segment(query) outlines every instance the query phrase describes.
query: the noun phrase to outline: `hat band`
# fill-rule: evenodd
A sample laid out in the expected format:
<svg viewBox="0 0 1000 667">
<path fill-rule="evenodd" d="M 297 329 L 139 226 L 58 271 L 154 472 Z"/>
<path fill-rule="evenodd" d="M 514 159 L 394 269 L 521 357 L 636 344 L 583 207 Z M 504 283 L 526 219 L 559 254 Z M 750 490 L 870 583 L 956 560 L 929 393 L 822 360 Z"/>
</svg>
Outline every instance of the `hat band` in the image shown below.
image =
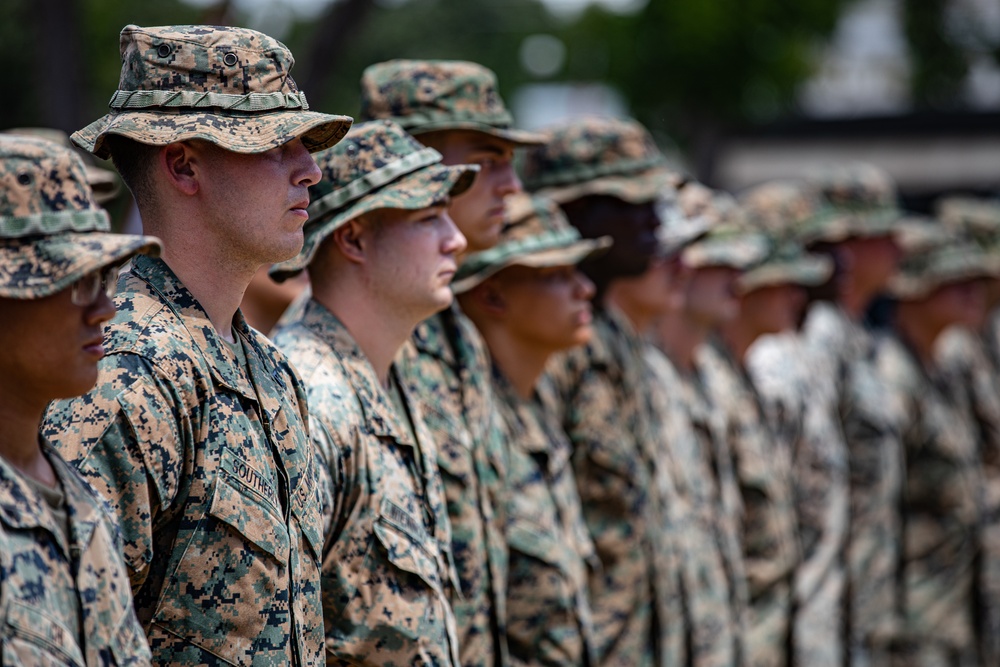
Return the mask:
<svg viewBox="0 0 1000 667">
<path fill-rule="evenodd" d="M 74 210 L 55 212 L 51 212 L 21 216 L 0 218 L 0 238 L 19 238 L 38 235 L 48 235 L 66 232 L 110 232 L 110 223 L 107 213 L 102 210 Z"/>
<path fill-rule="evenodd" d="M 528 190 L 534 190 L 544 187 L 571 185 L 603 177 L 614 176 L 627 176 L 654 168 L 666 166 L 666 161 L 662 156 L 654 155 L 649 157 L 626 160 L 620 160 L 609 164 L 589 165 L 581 165 L 575 168 L 570 174 L 560 173 L 541 175 L 533 179 L 528 179 L 525 185 Z"/>
<path fill-rule="evenodd" d="M 111 109 L 119 111 L 134 109 L 167 108 L 189 108 L 193 109 L 214 108 L 230 111 L 259 112 L 278 110 L 309 110 L 309 105 L 303 92 L 285 93 L 287 92 L 251 93 L 240 95 L 209 92 L 149 90 L 116 90 L 109 103 Z"/>
<path fill-rule="evenodd" d="M 459 122 L 468 122 L 482 124 L 501 129 L 509 128 L 513 122 L 513 117 L 510 112 L 504 110 L 493 112 L 484 112 L 461 110 L 427 110 L 421 112 L 411 113 L 401 116 L 394 116 L 393 120 L 407 130 L 429 124 Z"/>
<path fill-rule="evenodd" d="M 411 173 L 419 169 L 439 163 L 443 157 L 436 149 L 426 148 L 405 156 L 374 171 L 368 173 L 341 188 L 335 190 L 312 202 L 308 209 L 311 218 L 316 218 L 341 207 L 395 180 L 401 176 Z"/>
<path fill-rule="evenodd" d="M 541 251 L 556 249 L 573 244 L 581 239 L 579 232 L 574 228 L 570 228 L 527 236 L 521 239 L 504 243 L 500 245 L 467 258 L 458 272 L 467 275 L 481 270 L 486 267 L 505 261 L 509 258 L 526 255 Z"/>
</svg>

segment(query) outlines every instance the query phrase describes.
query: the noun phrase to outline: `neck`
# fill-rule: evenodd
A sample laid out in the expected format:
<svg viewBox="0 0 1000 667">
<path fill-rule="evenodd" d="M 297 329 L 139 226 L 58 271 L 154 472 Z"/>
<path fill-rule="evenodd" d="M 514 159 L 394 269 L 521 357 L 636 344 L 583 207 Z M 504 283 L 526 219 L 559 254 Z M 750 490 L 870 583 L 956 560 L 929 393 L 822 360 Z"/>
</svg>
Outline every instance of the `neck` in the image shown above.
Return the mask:
<svg viewBox="0 0 1000 667">
<path fill-rule="evenodd" d="M 492 360 L 509 382 L 517 395 L 526 400 L 530 400 L 534 394 L 535 387 L 553 352 L 527 343 L 511 335 L 504 326 L 481 326 L 480 331 L 489 349 Z"/>
<path fill-rule="evenodd" d="M 867 309 L 874 295 L 863 291 L 854 286 L 850 286 L 840 291 L 836 302 L 849 318 L 854 322 L 860 322 L 864 317 Z"/>
<path fill-rule="evenodd" d="M 927 323 L 926 318 L 922 316 L 919 307 L 911 303 L 901 302 L 897 305 L 895 316 L 895 327 L 900 336 L 909 346 L 925 369 L 933 368 L 935 357 L 934 351 L 935 343 L 941 331 L 940 329 Z"/>
<path fill-rule="evenodd" d="M 708 337 L 711 330 L 698 324 L 685 316 L 683 312 L 674 312 L 658 321 L 655 332 L 656 344 L 670 359 L 678 369 L 685 373 L 692 373 L 695 368 L 695 354 L 697 349 Z"/>
<path fill-rule="evenodd" d="M 631 299 L 625 298 L 625 289 L 620 287 L 620 283 L 616 282 L 608 286 L 603 296 L 603 302 L 614 306 L 628 319 L 638 335 L 645 335 L 650 329 L 655 319 L 648 311 L 637 306 Z"/>
<path fill-rule="evenodd" d="M 313 298 L 337 317 L 349 332 L 371 365 L 383 387 L 388 387 L 391 365 L 399 350 L 422 318 L 409 318 L 402 315 L 398 309 L 386 307 L 386 303 L 363 289 L 360 285 L 346 282 L 338 284 L 334 281 L 321 284 L 313 283 Z"/>
<path fill-rule="evenodd" d="M 751 345 L 758 336 L 758 332 L 750 330 L 743 322 L 740 317 L 737 319 L 720 327 L 720 337 L 736 361 L 743 364 L 747 352 Z"/>
<path fill-rule="evenodd" d="M 186 233 L 191 225 L 177 225 L 173 231 L 168 224 L 146 223 L 147 232 L 160 237 L 164 241 L 161 257 L 206 312 L 214 328 L 221 337 L 230 342 L 235 340 L 232 328 L 233 319 L 245 292 L 260 265 L 232 259 L 214 243 L 207 241 L 204 235 Z"/>
<path fill-rule="evenodd" d="M 44 406 L 28 405 L 18 393 L 5 391 L 0 397 L 0 455 L 12 466 L 24 475 L 51 486 L 56 483 L 51 467 L 41 451 L 38 433 L 44 411 Z"/>
</svg>

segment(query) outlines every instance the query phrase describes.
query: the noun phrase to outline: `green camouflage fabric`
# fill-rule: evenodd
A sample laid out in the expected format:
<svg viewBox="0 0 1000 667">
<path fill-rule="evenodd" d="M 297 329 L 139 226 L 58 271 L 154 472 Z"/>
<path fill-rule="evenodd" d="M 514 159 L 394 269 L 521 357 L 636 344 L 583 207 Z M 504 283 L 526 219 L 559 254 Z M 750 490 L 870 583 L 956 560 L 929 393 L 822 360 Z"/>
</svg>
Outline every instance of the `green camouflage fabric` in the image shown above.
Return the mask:
<svg viewBox="0 0 1000 667">
<path fill-rule="evenodd" d="M 490 378 L 490 369 L 485 344 L 472 323 L 455 304 L 420 324 L 397 358 L 397 368 L 409 395 L 413 397 L 438 449 L 438 466 L 442 476 L 452 531 L 452 549 L 461 588 L 451 599 L 458 626 L 460 657 L 463 666 L 508 664 L 505 622 L 508 550 L 504 535 L 507 476 L 510 463 L 507 442 L 502 438 Z"/>
<path fill-rule="evenodd" d="M 10 464 L 0 457 L 0 609 L 3 615 L 3 629 L 0 633 L 0 651 L 4 665 L 65 665 L 73 667 L 103 667 L 107 665 L 150 665 L 151 656 L 132 604 L 127 570 L 120 554 L 120 537 L 106 506 L 76 473 L 45 443 L 42 448 L 62 487 L 72 536 L 69 544 L 45 500 Z"/>
<path fill-rule="evenodd" d="M 968 408 L 974 420 L 979 460 L 984 478 L 984 514 L 980 537 L 981 554 L 977 584 L 977 593 L 981 665 L 1000 664 L 1000 371 L 989 354 L 984 338 L 963 327 L 955 326 L 944 332 L 936 343 L 936 361 L 943 377 L 950 379 L 948 390 L 961 399 Z"/>
<path fill-rule="evenodd" d="M 906 417 L 901 430 L 906 469 L 901 503 L 903 543 L 898 575 L 900 583 L 899 602 L 902 618 L 895 649 L 897 664 L 966 664 L 963 657 L 976 654 L 976 641 L 973 594 L 976 584 L 976 564 L 983 505 L 983 479 L 971 416 L 959 397 L 949 392 L 949 379 L 937 369 L 925 369 L 900 337 L 886 333 L 877 344 L 876 367 L 887 391 L 882 401 L 896 404 Z M 947 661 L 932 663 L 925 655 L 945 654 Z"/>
<path fill-rule="evenodd" d="M 808 221 L 801 228 L 801 239 L 805 242 L 837 242 L 852 237 L 866 237 L 890 234 L 904 216 L 902 210 L 898 207 L 896 186 L 890 175 L 884 170 L 873 165 L 862 163 L 828 165 L 803 176 L 807 183 L 818 188 L 822 197 L 831 206 Z"/>
<path fill-rule="evenodd" d="M 669 467 L 662 462 L 663 446 L 652 400 L 655 381 L 645 362 L 645 344 L 619 312 L 607 308 L 595 313 L 592 341 L 555 358 L 549 368 L 559 400 L 558 414 L 573 446 L 573 463 L 586 521 L 603 568 L 592 575 L 589 584 L 596 639 L 597 664 L 616 667 L 685 664 L 688 631 L 683 605 L 677 526 L 669 526 L 670 502 L 677 499 Z"/>
<path fill-rule="evenodd" d="M 385 119 L 393 120 L 413 134 L 444 130 L 473 130 L 494 136 L 519 145 L 535 145 L 544 142 L 544 136 L 512 128 L 513 119 L 498 92 L 496 75 L 489 69 L 473 62 L 440 60 L 392 60 L 368 66 L 363 73 L 361 81 L 361 107 L 360 116 L 362 120 Z"/>
<path fill-rule="evenodd" d="M 269 274 L 280 281 L 303 270 L 311 261 L 322 242 L 347 222 L 372 211 L 385 208 L 408 210 L 423 209 L 465 192 L 471 185 L 479 169 L 478 165 L 440 166 L 442 155 L 435 150 L 423 146 L 396 124 L 389 121 L 375 121 L 354 126 L 344 140 L 315 157 L 323 175 L 321 181 L 310 187 L 309 219 L 304 227 L 304 245 L 296 258 L 274 265 Z"/>
<path fill-rule="evenodd" d="M 671 258 L 675 256 L 691 243 L 700 239 L 706 234 L 712 225 L 712 221 L 706 216 L 698 214 L 692 215 L 686 215 L 682 209 L 678 191 L 670 190 L 660 198 L 657 207 L 657 214 L 660 219 L 661 223 L 656 232 L 659 243 L 659 255 L 664 258 Z M 682 190 L 692 186 L 692 184 L 684 184 Z"/>
<path fill-rule="evenodd" d="M 110 264 L 119 264 L 135 253 L 158 253 L 161 244 L 153 237 L 111 234 L 107 214 L 95 204 L 87 181 L 82 161 L 71 149 L 36 137 L 0 135 L 0 298 L 36 299 L 48 296 L 67 288 L 83 276 Z"/>
<path fill-rule="evenodd" d="M 691 244 L 684 249 L 681 256 L 684 264 L 692 268 L 727 267 L 742 271 L 749 269 L 757 265 L 767 257 L 771 249 L 770 243 L 766 236 L 756 232 L 726 227 L 718 227 L 711 230 L 701 239 Z"/>
<path fill-rule="evenodd" d="M 836 667 L 845 664 L 848 648 L 845 612 L 848 602 L 847 552 L 850 523 L 850 502 L 848 449 L 839 419 L 832 368 L 819 367 L 811 360 L 804 339 L 796 333 L 786 332 L 757 339 L 746 356 L 746 370 L 761 398 L 768 421 L 780 444 L 791 452 L 794 500 L 802 560 L 795 573 L 795 613 L 792 632 L 792 664 Z"/>
<path fill-rule="evenodd" d="M 996 250 L 1000 244 L 1000 200 L 956 196 L 943 198 L 936 203 L 936 218 L 949 228 L 964 234 L 980 243 L 986 250 Z"/>
<path fill-rule="evenodd" d="M 768 426 L 761 400 L 745 371 L 716 340 L 701 346 L 696 354 L 697 370 L 712 409 L 721 413 L 742 501 L 743 514 L 740 518 L 740 535 L 749 595 L 746 643 L 746 663 L 757 667 L 788 665 L 788 648 L 792 624 L 793 577 L 800 560 L 793 492 L 791 454 L 775 437 Z"/>
<path fill-rule="evenodd" d="M 460 293 L 467 291 L 508 266 L 517 265 L 533 267 L 573 266 L 611 246 L 611 238 L 583 239 L 554 202 L 545 198 L 518 193 L 509 196 L 505 201 L 507 220 L 497 245 L 487 250 L 464 257 L 452 285 L 453 292 Z"/>
<path fill-rule="evenodd" d="M 744 294 L 766 287 L 789 284 L 805 287 L 817 286 L 827 282 L 833 273 L 833 261 L 828 257 L 805 252 L 801 246 L 794 242 L 782 242 L 770 237 L 768 252 L 763 259 L 740 276 L 736 282 L 736 288 Z"/>
<path fill-rule="evenodd" d="M 780 238 L 797 237 L 801 232 L 802 228 L 817 216 L 828 211 L 829 205 L 825 203 L 817 187 L 803 181 L 779 180 L 764 183 L 740 193 L 739 203 L 744 212 L 747 225 Z"/>
<path fill-rule="evenodd" d="M 926 296 L 945 284 L 975 279 L 1000 276 L 1000 256 L 987 252 L 974 242 L 957 235 L 947 235 L 934 243 L 916 244 L 910 247 L 904 246 L 903 256 L 896 273 L 886 291 L 897 299 L 914 299 Z"/>
<path fill-rule="evenodd" d="M 398 666 L 458 666 L 457 626 L 447 597 L 457 582 L 450 554 L 451 536 L 441 479 L 437 471 L 435 447 L 412 401 L 406 400 L 410 416 L 398 414 L 370 364 L 344 325 L 315 299 L 308 304 L 301 321 L 275 332 L 274 342 L 297 368 L 303 369 L 310 414 L 310 433 L 318 455 L 326 532 L 324 544 L 322 586 L 327 664 Z M 412 418 L 417 443 L 405 423 Z"/>
<path fill-rule="evenodd" d="M 309 111 L 308 102 L 289 74 L 295 62 L 290 52 L 282 43 L 256 31 L 236 27 L 182 26 L 141 27 L 127 24 L 120 33 L 121 74 L 118 88 L 109 102 L 110 113 L 73 134 L 72 139 L 80 147 L 105 160 L 111 155 L 104 139 L 111 134 L 127 137 L 139 142 L 157 146 L 194 139 L 205 140 L 236 153 L 261 153 L 300 137 L 310 153 L 335 145 L 347 132 L 352 119 Z"/>
<path fill-rule="evenodd" d="M 732 460 L 723 437 L 724 427 L 709 409 L 694 378 L 683 376 L 663 353 L 649 345 L 645 357 L 657 384 L 654 398 L 662 429 L 661 442 L 666 444 L 663 457 L 672 464 L 681 511 L 675 513 L 688 522 L 678 528 L 686 605 L 690 634 L 689 664 L 693 667 L 734 667 L 743 665 L 744 622 L 748 600 L 738 528 L 742 502 L 732 469 Z"/>
<path fill-rule="evenodd" d="M 51 403 L 41 430 L 109 503 L 122 530 L 124 558 L 129 571 L 137 611 L 157 664 L 313 665 L 322 663 L 323 631 L 319 562 L 323 539 L 313 451 L 308 441 L 305 392 L 297 375 L 277 349 L 238 315 L 232 324 L 246 362 L 218 334 L 202 307 L 162 261 L 139 256 L 119 281 L 115 316 L 105 327 L 105 350 L 96 387 L 84 396 Z"/>
<path fill-rule="evenodd" d="M 115 171 L 97 166 L 92 163 L 93 158 L 88 154 L 82 152 L 78 154 L 86 157 L 82 160 L 88 184 L 91 188 L 96 204 L 103 205 L 113 200 L 120 194 L 122 184 L 120 179 Z M 32 136 L 47 140 L 70 149 L 77 150 L 66 132 L 54 128 L 32 127 L 18 127 L 0 131 L 0 134 L 9 134 L 25 136 Z"/>
<path fill-rule="evenodd" d="M 655 201 L 675 186 L 679 178 L 667 168 L 666 160 L 646 129 L 636 121 L 594 117 L 574 121 L 549 129 L 547 143 L 526 151 L 522 167 L 524 189 L 548 197 L 561 204 L 590 195 L 608 195 L 636 205 Z"/>
<path fill-rule="evenodd" d="M 509 491 L 506 512 L 506 535 L 510 550 L 510 569 L 507 592 L 507 635 L 512 665 L 564 666 L 595 665 L 593 626 L 587 584 L 590 576 L 600 568 L 593 543 L 583 519 L 581 503 L 571 462 L 572 448 L 553 413 L 554 396 L 545 379 L 540 382 L 533 402 L 520 398 L 500 371 L 494 365 L 493 381 L 503 435 L 510 447 Z"/>
</svg>

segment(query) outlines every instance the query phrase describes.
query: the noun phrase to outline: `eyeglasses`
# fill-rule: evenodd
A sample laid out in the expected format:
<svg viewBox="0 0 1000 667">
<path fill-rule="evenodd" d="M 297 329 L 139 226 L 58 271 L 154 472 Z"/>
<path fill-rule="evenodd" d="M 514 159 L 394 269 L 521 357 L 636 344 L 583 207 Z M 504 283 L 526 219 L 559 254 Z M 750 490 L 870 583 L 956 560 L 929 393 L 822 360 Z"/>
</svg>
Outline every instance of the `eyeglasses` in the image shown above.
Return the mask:
<svg viewBox="0 0 1000 667">
<path fill-rule="evenodd" d="M 94 305 L 103 291 L 109 298 L 115 294 L 120 267 L 116 265 L 110 265 L 85 275 L 72 284 L 71 300 L 74 305 L 82 307 L 88 307 Z"/>
</svg>

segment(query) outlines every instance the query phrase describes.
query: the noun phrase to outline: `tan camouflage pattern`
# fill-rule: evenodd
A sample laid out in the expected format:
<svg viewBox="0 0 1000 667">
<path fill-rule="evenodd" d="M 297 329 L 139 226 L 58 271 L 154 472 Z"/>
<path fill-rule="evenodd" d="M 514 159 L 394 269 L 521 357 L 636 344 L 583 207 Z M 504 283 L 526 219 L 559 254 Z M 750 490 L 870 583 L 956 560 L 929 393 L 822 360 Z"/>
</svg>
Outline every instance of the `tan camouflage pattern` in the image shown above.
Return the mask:
<svg viewBox="0 0 1000 667">
<path fill-rule="evenodd" d="M 142 629 L 135 615 L 117 528 L 102 501 L 47 444 L 42 448 L 62 488 L 70 523 L 71 542 L 67 544 L 64 529 L 60 528 L 46 502 L 10 464 L 0 457 L 0 605 L 4 629 L 0 636 L 0 654 L 4 665 L 69 665 L 75 667 L 102 667 L 106 665 L 150 665 L 150 653 Z"/>
<path fill-rule="evenodd" d="M 1000 243 L 1000 201 L 993 199 L 984 199 L 956 196 L 943 198 L 936 203 L 936 218 L 949 228 L 971 237 L 988 249 L 995 249 Z"/>
<path fill-rule="evenodd" d="M 787 665 L 792 619 L 793 577 L 800 560 L 793 492 L 791 453 L 775 437 L 768 426 L 760 398 L 744 370 L 717 341 L 703 344 L 696 353 L 697 369 L 712 409 L 721 412 L 743 508 L 740 524 L 740 535 L 750 600 L 747 623 L 746 650 L 747 664 L 760 667 Z"/>
<path fill-rule="evenodd" d="M 238 313 L 233 329 L 245 353 L 246 366 L 238 365 L 236 354 L 217 332 L 201 306 L 162 261 L 139 256 L 119 280 L 115 318 L 105 326 L 105 352 L 95 389 L 81 397 L 52 403 L 47 412 L 42 432 L 110 504 L 122 532 L 124 558 L 129 571 L 137 611 L 157 664 L 194 665 L 224 662 L 265 667 L 294 664 L 313 665 L 322 663 L 323 632 L 319 561 L 323 537 L 313 455 L 306 424 L 306 395 L 299 379 L 285 358 L 261 335 L 249 328 Z"/>
<path fill-rule="evenodd" d="M 328 664 L 396 666 L 427 665 L 458 665 L 457 632 L 448 597 L 457 583 L 450 555 L 451 537 L 441 480 L 437 470 L 435 447 L 412 401 L 407 401 L 410 417 L 398 414 L 367 358 L 337 317 L 313 299 L 299 322 L 276 331 L 273 341 L 303 373 L 310 410 L 311 436 L 319 458 L 321 493 L 325 500 L 322 590 Z M 414 441 L 404 420 L 412 418 L 418 443 Z"/>
<path fill-rule="evenodd" d="M 804 181 L 779 180 L 764 183 L 742 192 L 739 197 L 739 203 L 745 214 L 747 223 L 750 227 L 761 230 L 780 238 L 796 237 L 801 234 L 802 228 L 817 216 L 826 212 L 830 206 L 823 199 L 817 187 Z"/>
<path fill-rule="evenodd" d="M 744 294 L 766 287 L 789 284 L 804 287 L 813 287 L 825 283 L 833 274 L 833 261 L 826 256 L 805 252 L 799 244 L 792 242 L 776 242 L 774 238 L 769 238 L 769 252 L 766 257 L 739 277 L 736 282 L 736 288 Z"/>
<path fill-rule="evenodd" d="M 1000 276 L 1000 256 L 986 251 L 976 243 L 959 235 L 949 234 L 939 237 L 931 237 L 931 243 L 902 244 L 902 257 L 897 270 L 886 290 L 892 296 L 904 299 L 912 299 L 926 296 L 945 284 L 974 279 Z"/>
<path fill-rule="evenodd" d="M 787 332 L 758 339 L 747 354 L 746 363 L 747 371 L 760 395 L 769 423 L 779 442 L 791 451 L 795 506 L 802 560 L 795 573 L 795 613 L 792 632 L 792 662 L 797 665 L 836 666 L 845 664 L 848 648 L 845 613 L 848 602 L 847 550 L 850 533 L 850 499 L 848 449 L 839 419 L 833 368 L 819 367 L 810 357 L 804 339 L 796 333 Z"/>
<path fill-rule="evenodd" d="M 876 367 L 887 391 L 885 400 L 899 404 L 906 418 L 902 426 L 902 442 L 905 450 L 906 470 L 901 504 L 903 531 L 899 603 L 903 620 L 898 640 L 902 656 L 932 652 L 975 655 L 976 645 L 973 594 L 976 583 L 976 563 L 983 506 L 983 481 L 972 417 L 961 397 L 949 392 L 950 379 L 938 369 L 925 369 L 902 340 L 888 333 L 877 342 Z"/>
<path fill-rule="evenodd" d="M 685 506 L 679 514 L 688 521 L 679 527 L 685 595 L 690 634 L 690 666 L 695 667 L 735 667 L 743 664 L 744 621 L 748 600 L 738 528 L 742 507 L 722 424 L 708 407 L 695 379 L 681 375 L 666 356 L 650 346 L 644 355 L 658 386 L 654 396 L 661 419 L 662 434 L 660 440 L 672 465 L 680 502 Z"/>
<path fill-rule="evenodd" d="M 583 519 L 581 503 L 571 462 L 572 448 L 553 413 L 554 395 L 545 378 L 539 384 L 535 401 L 521 399 L 494 365 L 493 382 L 503 436 L 510 445 L 510 463 L 505 531 L 510 550 L 510 569 L 507 593 L 507 637 L 512 665 L 566 666 L 595 665 L 593 626 L 587 585 L 589 578 L 600 566 L 593 543 Z"/>
<path fill-rule="evenodd" d="M 549 369 L 557 391 L 563 427 L 573 445 L 573 462 L 586 521 L 603 568 L 589 582 L 596 638 L 597 664 L 617 667 L 685 664 L 688 629 L 684 614 L 677 526 L 670 526 L 670 502 L 678 497 L 668 467 L 662 461 L 662 443 L 651 400 L 655 381 L 645 362 L 645 344 L 620 313 L 607 309 L 595 313 L 592 341 L 555 358 Z"/>
<path fill-rule="evenodd" d="M 360 120 L 388 119 L 395 121 L 415 135 L 431 131 L 450 130 L 473 130 L 493 135 L 519 145 L 535 145 L 545 141 L 542 135 L 512 128 L 513 119 L 498 92 L 496 75 L 486 67 L 472 62 L 440 60 L 392 60 L 368 66 L 362 74 Z"/>
<path fill-rule="evenodd" d="M 978 448 L 978 455 L 985 486 L 983 495 L 984 513 L 980 536 L 980 558 L 976 592 L 980 660 L 983 665 L 1000 663 L 1000 371 L 990 356 L 984 338 L 964 328 L 956 326 L 944 332 L 935 345 L 936 361 L 943 377 L 949 380 L 948 390 L 956 395 L 971 410 Z"/>
<path fill-rule="evenodd" d="M 809 220 L 802 230 L 802 238 L 808 242 L 816 241 L 837 242 L 852 237 L 880 236 L 891 233 L 903 215 L 898 206 L 896 184 L 887 171 L 874 165 L 863 163 L 829 164 L 804 175 L 803 179 L 810 185 L 818 188 L 822 197 L 830 206 L 829 210 Z"/>
<path fill-rule="evenodd" d="M 447 201 L 447 197 L 460 195 L 470 187 L 479 169 L 478 165 L 440 166 L 442 156 L 437 151 L 423 146 L 396 124 L 389 121 L 374 121 L 353 127 L 344 140 L 315 156 L 322 173 L 321 181 L 310 187 L 309 219 L 304 227 L 304 246 L 296 257 L 276 265 L 269 272 L 279 282 L 304 269 L 312 260 L 323 241 L 337 229 L 352 220 L 377 209 L 417 210 Z"/>
<path fill-rule="evenodd" d="M 452 284 L 453 291 L 457 293 L 468 291 L 504 268 L 514 265 L 537 267 L 572 266 L 607 249 L 611 244 L 611 238 L 583 239 L 580 234 L 568 221 L 558 206 L 549 199 L 517 192 L 506 199 L 507 219 L 497 244 L 490 249 L 465 256 Z"/>
<path fill-rule="evenodd" d="M 646 129 L 636 121 L 591 117 L 577 120 L 549 129 L 547 143 L 526 151 L 522 165 L 523 183 L 526 190 L 547 196 L 558 203 L 566 203 L 588 195 L 607 195 L 635 204 L 654 202 L 676 185 L 680 178 L 666 167 L 666 160 Z"/>
<path fill-rule="evenodd" d="M 504 534 L 507 478 L 509 466 L 508 443 L 501 437 L 485 344 L 472 323 L 454 305 L 420 324 L 397 358 L 397 368 L 409 395 L 413 397 L 438 449 L 438 464 L 444 486 L 452 532 L 452 550 L 462 591 L 451 599 L 458 626 L 461 665 L 507 665 L 505 598 L 508 566 L 508 551 Z"/>
<path fill-rule="evenodd" d="M 120 33 L 122 67 L 118 89 L 110 104 L 112 112 L 72 135 L 75 144 L 105 160 L 110 154 L 103 140 L 109 134 L 125 136 L 145 144 L 160 145 L 198 138 L 238 153 L 262 153 L 299 137 L 311 153 L 336 144 L 349 130 L 351 118 L 311 112 L 289 72 L 295 63 L 291 53 L 281 42 L 259 32 L 237 27 L 179 26 L 141 27 L 127 24 Z"/>
</svg>

